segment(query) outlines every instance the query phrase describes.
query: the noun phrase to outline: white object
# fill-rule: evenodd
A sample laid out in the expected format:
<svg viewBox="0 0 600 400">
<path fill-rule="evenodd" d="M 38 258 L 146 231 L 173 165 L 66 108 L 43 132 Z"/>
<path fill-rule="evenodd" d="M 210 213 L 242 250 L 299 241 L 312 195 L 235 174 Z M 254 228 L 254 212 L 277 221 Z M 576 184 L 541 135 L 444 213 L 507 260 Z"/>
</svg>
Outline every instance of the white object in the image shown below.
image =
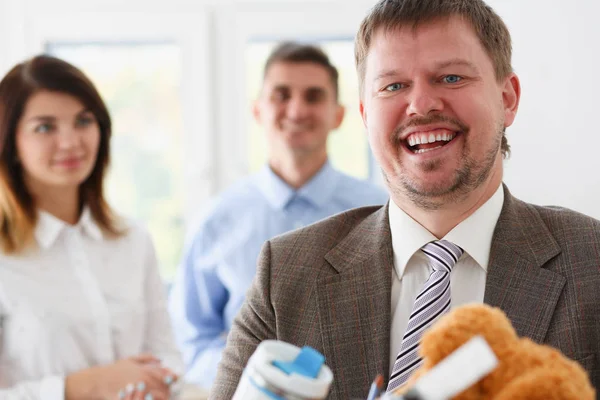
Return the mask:
<svg viewBox="0 0 600 400">
<path fill-rule="evenodd" d="M 422 400 L 447 400 L 473 385 L 493 370 L 498 365 L 498 360 L 490 347 L 482 336 L 475 336 L 443 360 L 417 381 L 412 390 L 417 393 Z M 399 395 L 386 394 L 381 400 L 402 399 Z"/>
<path fill-rule="evenodd" d="M 311 378 L 294 373 L 289 375 L 274 365 L 272 361 L 293 361 L 300 352 L 300 348 L 285 342 L 273 340 L 268 340 L 260 343 L 248 362 L 232 400 L 271 400 L 279 398 L 288 399 L 326 399 L 334 376 L 329 368 L 323 364 L 316 378 Z M 269 392 L 278 397 L 268 394 Z"/>
</svg>

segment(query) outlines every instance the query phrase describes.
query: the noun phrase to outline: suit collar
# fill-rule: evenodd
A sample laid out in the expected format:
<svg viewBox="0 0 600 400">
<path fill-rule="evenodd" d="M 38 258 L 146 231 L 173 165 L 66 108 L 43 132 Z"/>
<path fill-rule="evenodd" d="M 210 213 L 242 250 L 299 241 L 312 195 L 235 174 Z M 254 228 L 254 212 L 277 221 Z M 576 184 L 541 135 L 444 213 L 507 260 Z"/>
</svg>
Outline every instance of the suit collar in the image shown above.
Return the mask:
<svg viewBox="0 0 600 400">
<path fill-rule="evenodd" d="M 503 185 L 505 201 L 494 233 L 494 241 L 505 244 L 510 246 L 515 253 L 539 267 L 560 253 L 561 249 L 537 211 L 534 206 L 517 199 L 512 196 L 506 185 Z"/>
<path fill-rule="evenodd" d="M 486 284 L 484 302 L 502 309 L 508 316 L 519 335 L 529 337 L 538 342 L 543 342 L 557 303 L 566 281 L 564 277 L 545 268 L 545 264 L 560 253 L 561 249 L 534 206 L 523 202 L 513 197 L 505 186 L 505 199 L 502 211 L 495 230 L 490 253 L 490 262 Z"/>
<path fill-rule="evenodd" d="M 498 250 L 499 245 L 506 246 L 519 257 L 539 267 L 560 253 L 561 249 L 537 211 L 534 206 L 513 197 L 507 187 L 503 184 L 504 196 L 504 203 L 494 231 L 491 255 Z M 325 258 L 338 272 L 342 272 L 353 264 L 364 262 L 378 252 L 387 250 L 391 251 L 391 233 L 389 223 L 389 203 L 371 214 L 357 225 L 339 244 L 326 254 Z"/>
<path fill-rule="evenodd" d="M 363 263 L 378 254 L 385 253 L 392 254 L 392 250 L 391 233 L 389 223 L 389 203 L 388 203 L 358 223 L 356 227 L 335 247 L 325 255 L 325 259 L 340 273 L 350 270 L 355 266 Z"/>
</svg>

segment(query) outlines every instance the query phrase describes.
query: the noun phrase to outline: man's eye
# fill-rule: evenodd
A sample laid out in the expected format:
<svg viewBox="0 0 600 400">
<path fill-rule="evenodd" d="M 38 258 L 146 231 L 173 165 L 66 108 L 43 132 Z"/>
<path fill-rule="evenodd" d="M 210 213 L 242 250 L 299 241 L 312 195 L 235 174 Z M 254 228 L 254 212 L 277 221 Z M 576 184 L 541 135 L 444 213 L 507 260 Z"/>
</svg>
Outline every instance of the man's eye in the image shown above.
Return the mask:
<svg viewBox="0 0 600 400">
<path fill-rule="evenodd" d="M 287 101 L 289 97 L 289 94 L 285 92 L 281 91 L 276 91 L 278 92 L 274 92 L 271 97 L 272 100 L 277 103 L 281 103 Z"/>
<path fill-rule="evenodd" d="M 443 80 L 445 83 L 449 83 L 451 84 L 460 82 L 462 79 L 462 77 L 455 75 L 448 75 L 444 77 Z"/>
<path fill-rule="evenodd" d="M 386 86 L 384 90 L 391 92 L 393 92 L 399 90 L 403 88 L 403 85 L 399 83 L 393 83 L 393 84 Z"/>
<path fill-rule="evenodd" d="M 36 127 L 34 131 L 37 133 L 48 133 L 52 131 L 53 129 L 53 125 L 48 123 L 44 123 L 37 126 Z"/>
<path fill-rule="evenodd" d="M 306 102 L 310 104 L 318 103 L 321 102 L 325 98 L 324 94 L 319 92 L 320 93 L 311 93 L 306 95 Z"/>
</svg>

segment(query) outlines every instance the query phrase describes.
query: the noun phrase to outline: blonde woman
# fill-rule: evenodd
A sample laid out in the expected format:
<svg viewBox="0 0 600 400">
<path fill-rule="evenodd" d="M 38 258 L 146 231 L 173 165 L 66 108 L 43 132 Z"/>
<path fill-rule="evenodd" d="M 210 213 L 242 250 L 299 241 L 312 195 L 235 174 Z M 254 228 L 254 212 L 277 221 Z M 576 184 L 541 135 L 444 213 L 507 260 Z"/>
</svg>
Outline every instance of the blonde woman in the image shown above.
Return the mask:
<svg viewBox="0 0 600 400">
<path fill-rule="evenodd" d="M 182 362 L 173 341 L 153 246 L 147 232 L 139 226 L 114 214 L 104 198 L 103 183 L 109 160 L 111 121 L 106 107 L 94 86 L 80 70 L 61 60 L 47 56 L 39 56 L 13 67 L 0 84 L 0 399 L 32 399 L 49 400 L 112 399 L 129 396 L 125 388 L 146 400 L 165 400 L 170 397 L 171 385 L 182 371 Z"/>
</svg>

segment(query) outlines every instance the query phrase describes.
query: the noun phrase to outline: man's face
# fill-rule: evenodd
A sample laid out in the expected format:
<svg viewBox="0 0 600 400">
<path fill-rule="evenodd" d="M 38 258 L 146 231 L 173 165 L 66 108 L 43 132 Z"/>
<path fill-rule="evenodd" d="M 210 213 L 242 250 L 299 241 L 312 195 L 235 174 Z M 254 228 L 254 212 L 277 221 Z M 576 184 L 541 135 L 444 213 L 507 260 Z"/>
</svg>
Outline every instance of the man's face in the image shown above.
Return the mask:
<svg viewBox="0 0 600 400">
<path fill-rule="evenodd" d="M 326 143 L 329 132 L 339 127 L 343 118 L 344 110 L 337 102 L 333 84 L 328 71 L 322 66 L 309 62 L 294 63 L 286 62 L 276 62 L 270 66 L 264 79 L 262 90 L 259 98 L 254 105 L 254 114 L 256 119 L 265 129 L 271 152 L 282 152 L 300 155 L 309 155 L 326 151 Z"/>
<path fill-rule="evenodd" d="M 381 166 L 391 191 L 423 208 L 435 209 L 449 202 L 458 201 L 495 177 L 500 183 L 502 171 L 501 140 L 503 130 L 512 124 L 517 110 L 520 91 L 518 78 L 513 74 L 500 81 L 496 79 L 493 64 L 470 25 L 457 17 L 419 25 L 416 31 L 409 27 L 387 32 L 380 30 L 375 33 L 367 59 L 360 109 L 374 154 Z"/>
</svg>

